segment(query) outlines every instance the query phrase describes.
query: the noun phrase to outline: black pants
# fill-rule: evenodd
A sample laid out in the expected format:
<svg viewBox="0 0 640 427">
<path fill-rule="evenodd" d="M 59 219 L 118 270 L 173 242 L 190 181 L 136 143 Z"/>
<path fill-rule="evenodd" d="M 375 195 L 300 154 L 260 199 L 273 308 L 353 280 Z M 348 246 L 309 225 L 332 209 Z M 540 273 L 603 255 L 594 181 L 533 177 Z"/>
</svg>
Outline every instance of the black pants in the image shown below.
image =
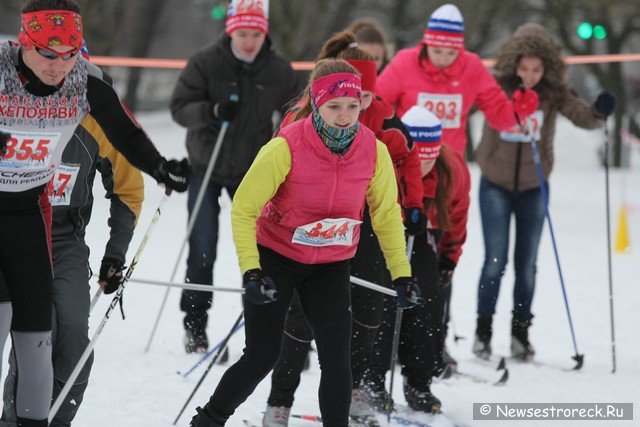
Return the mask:
<svg viewBox="0 0 640 427">
<path fill-rule="evenodd" d="M 319 405 L 325 426 L 347 427 L 351 394 L 351 375 L 349 363 L 349 346 L 351 334 L 351 322 L 349 276 L 350 272 L 348 261 L 314 265 L 301 264 L 263 247 L 259 247 L 261 265 L 265 274 L 273 278 L 279 292 L 278 301 L 259 306 L 245 301 L 245 347 L 243 357 L 226 371 L 205 408 L 210 418 L 222 424 L 232 415 L 237 407 L 244 402 L 275 365 L 280 353 L 286 315 L 293 297 L 293 290 L 297 291 L 303 312 L 310 324 L 317 344 L 321 370 Z"/>
<path fill-rule="evenodd" d="M 189 251 L 187 261 L 186 282 L 211 285 L 213 281 L 213 270 L 217 252 L 220 206 L 218 200 L 221 194 L 223 186 L 214 184 L 210 181 L 207 186 L 193 229 L 189 237 Z M 202 335 L 206 330 L 208 318 L 207 310 L 212 306 L 212 293 L 208 292 L 189 290 L 183 290 L 180 302 L 180 308 L 185 314 L 183 322 L 185 328 L 192 330 L 197 335 Z M 187 205 L 190 219 L 193 213 L 197 196 L 203 184 L 204 176 L 194 172 L 191 177 L 188 192 L 188 198 Z M 236 187 L 227 186 L 226 190 L 231 198 L 235 195 Z"/>
<path fill-rule="evenodd" d="M 13 342 L 13 350 L 17 363 L 17 381 L 15 393 L 18 421 L 29 426 L 47 426 L 46 420 L 51 402 L 53 375 L 51 356 L 52 286 L 53 277 L 50 247 L 51 243 L 51 207 L 42 187 L 19 193 L 0 192 L 0 309 L 3 313 L 0 336 L 5 336 L 10 328 Z M 5 316 L 10 311 L 11 315 Z"/>
<path fill-rule="evenodd" d="M 267 405 L 289 407 L 293 405 L 295 391 L 299 385 L 301 373 L 314 335 L 302 312 L 295 296 L 285 322 L 285 331 L 280 356 L 273 370 L 271 390 Z M 383 295 L 378 292 L 356 285 L 351 285 L 352 312 L 353 318 L 351 342 L 351 365 L 353 388 L 358 388 L 368 365 L 377 329 L 382 321 Z M 355 257 L 351 261 L 351 275 L 384 286 L 390 279 L 378 241 L 372 229 L 368 211 L 365 211 L 364 221 L 361 227 L 360 239 Z"/>
<path fill-rule="evenodd" d="M 436 239 L 428 232 L 415 238 L 411 261 L 412 271 L 418 282 L 426 302 L 423 306 L 418 306 L 404 311 L 403 315 L 398 353 L 398 357 L 402 367 L 402 374 L 407 378 L 410 385 L 419 389 L 423 389 L 431 383 L 432 376 L 441 366 L 443 339 L 442 339 L 443 303 L 439 279 L 435 240 Z M 366 375 L 374 376 L 383 378 L 390 366 L 390 362 L 396 311 L 395 299 L 385 296 L 384 318 L 381 326 L 378 330 L 370 365 Z"/>
</svg>

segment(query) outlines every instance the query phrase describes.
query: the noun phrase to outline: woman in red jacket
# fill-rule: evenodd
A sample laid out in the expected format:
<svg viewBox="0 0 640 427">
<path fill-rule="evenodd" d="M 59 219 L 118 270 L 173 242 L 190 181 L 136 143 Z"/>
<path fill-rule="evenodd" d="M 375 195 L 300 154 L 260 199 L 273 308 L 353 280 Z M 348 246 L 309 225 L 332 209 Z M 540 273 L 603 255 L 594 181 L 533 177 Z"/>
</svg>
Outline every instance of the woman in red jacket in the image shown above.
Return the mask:
<svg viewBox="0 0 640 427">
<path fill-rule="evenodd" d="M 433 11 L 422 41 L 417 47 L 400 50 L 390 63 L 383 70 L 379 78 L 377 89 L 379 94 L 396 108 L 397 113 L 401 116 L 412 106 L 417 105 L 427 108 L 441 120 L 443 143 L 450 146 L 459 154 L 464 154 L 467 140 L 466 129 L 469 112 L 474 105 L 480 109 L 491 126 L 501 131 L 510 129 L 516 125 L 513 108 L 508 98 L 482 63 L 478 56 L 465 50 L 464 43 L 464 25 L 462 16 L 456 5 L 446 4 Z"/>
<path fill-rule="evenodd" d="M 402 368 L 405 398 L 412 409 L 427 412 L 439 412 L 441 401 L 430 392 L 431 377 L 439 372 L 442 366 L 442 354 L 444 341 L 443 322 L 444 307 L 452 273 L 459 258 L 466 235 L 466 225 L 469 202 L 470 176 L 463 158 L 445 145 L 441 145 L 441 128 L 438 119 L 423 107 L 413 106 L 402 118 L 414 141 L 421 163 L 423 178 L 423 202 L 428 221 L 424 246 L 415 244 L 413 259 L 432 260 L 419 266 L 411 262 L 427 304 L 411 310 L 410 316 L 404 317 L 398 354 Z M 365 390 L 370 403 L 379 409 L 383 409 L 390 397 L 384 386 L 384 379 L 389 366 L 393 328 L 393 309 L 387 308 L 387 314 L 378 335 L 372 358 L 365 380 Z M 452 271 L 444 276 L 442 271 Z"/>
</svg>

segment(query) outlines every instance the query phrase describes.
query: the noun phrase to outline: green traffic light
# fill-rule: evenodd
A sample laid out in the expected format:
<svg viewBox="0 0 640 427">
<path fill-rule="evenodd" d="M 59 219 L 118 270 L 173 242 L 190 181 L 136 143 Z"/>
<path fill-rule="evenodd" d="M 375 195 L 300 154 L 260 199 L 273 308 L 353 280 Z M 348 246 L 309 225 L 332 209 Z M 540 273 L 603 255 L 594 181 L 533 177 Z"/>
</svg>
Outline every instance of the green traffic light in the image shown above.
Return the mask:
<svg viewBox="0 0 640 427">
<path fill-rule="evenodd" d="M 211 17 L 215 20 L 220 20 L 224 19 L 226 14 L 225 7 L 221 5 L 216 5 L 211 11 Z"/>
<path fill-rule="evenodd" d="M 596 25 L 593 29 L 593 33 L 595 38 L 599 40 L 601 40 L 605 39 L 607 35 L 607 32 L 603 25 Z"/>
<path fill-rule="evenodd" d="M 579 37 L 586 40 L 587 39 L 591 38 L 594 32 L 594 29 L 591 23 L 587 22 L 582 22 L 577 28 L 577 33 Z M 605 29 L 601 27 L 603 30 Z"/>
</svg>

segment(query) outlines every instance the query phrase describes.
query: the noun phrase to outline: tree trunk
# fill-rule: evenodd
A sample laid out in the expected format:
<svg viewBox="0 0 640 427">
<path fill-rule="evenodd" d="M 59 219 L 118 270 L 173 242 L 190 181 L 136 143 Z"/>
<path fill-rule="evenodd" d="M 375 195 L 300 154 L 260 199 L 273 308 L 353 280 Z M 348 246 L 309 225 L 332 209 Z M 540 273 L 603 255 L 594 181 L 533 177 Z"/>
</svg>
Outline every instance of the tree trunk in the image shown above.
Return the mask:
<svg viewBox="0 0 640 427">
<path fill-rule="evenodd" d="M 152 43 L 157 25 L 167 0 L 138 0 L 128 9 L 126 22 L 127 26 L 126 30 L 131 48 L 130 55 L 134 57 L 142 57 L 146 56 Z M 131 69 L 127 85 L 124 101 L 128 108 L 135 112 L 137 105 L 137 91 L 144 69 L 135 67 Z"/>
</svg>

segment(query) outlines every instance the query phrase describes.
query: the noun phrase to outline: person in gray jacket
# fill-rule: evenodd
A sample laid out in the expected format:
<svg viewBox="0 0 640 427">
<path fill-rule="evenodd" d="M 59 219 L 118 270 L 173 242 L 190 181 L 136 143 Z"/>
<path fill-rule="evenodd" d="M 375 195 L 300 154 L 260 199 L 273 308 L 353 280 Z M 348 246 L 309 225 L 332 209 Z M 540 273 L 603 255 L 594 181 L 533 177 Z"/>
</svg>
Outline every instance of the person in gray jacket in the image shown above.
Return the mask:
<svg viewBox="0 0 640 427">
<path fill-rule="evenodd" d="M 96 171 L 100 172 L 107 196 L 110 200 L 110 216 L 108 222 L 110 234 L 105 250 L 99 277 L 101 286 L 106 294 L 116 291 L 122 276 L 126 254 L 141 207 L 144 195 L 144 186 L 141 172 L 130 164 L 111 144 L 94 118 L 89 114 L 78 127 L 62 155 L 62 160 L 48 188 L 48 196 L 53 209 L 52 222 L 52 241 L 54 278 L 53 285 L 53 316 L 52 353 L 54 373 L 53 400 L 56 399 L 88 344 L 88 326 L 90 299 L 89 280 L 92 274 L 89 264 L 89 249 L 84 240 L 86 227 L 90 221 L 93 203 L 92 187 Z M 93 360 L 93 354 L 88 360 L 50 426 L 55 427 L 70 426 L 81 404 L 86 389 Z M 16 362 L 12 351 L 9 361 L 10 368 L 5 383 L 3 399 L 4 403 L 0 427 L 17 427 L 15 403 Z"/>
<path fill-rule="evenodd" d="M 218 237 L 219 197 L 223 188 L 233 197 L 238 186 L 261 147 L 269 141 L 276 127 L 274 113 L 282 113 L 286 105 L 297 96 L 296 80 L 290 63 L 274 51 L 268 36 L 268 2 L 233 1 L 229 7 L 225 33 L 217 41 L 201 50 L 190 58 L 177 83 L 172 96 L 170 106 L 173 118 L 177 123 L 187 128 L 186 145 L 193 172 L 188 191 L 188 212 L 192 216 L 196 199 L 202 185 L 206 185 L 207 189 L 190 237 L 186 276 L 186 282 L 211 285 Z M 208 344 L 206 329 L 208 316 L 206 311 L 211 307 L 212 293 L 184 289 L 179 307 L 184 311 L 185 349 L 187 353 L 206 351 Z M 230 121 L 209 183 L 202 183 L 223 121 Z"/>
<path fill-rule="evenodd" d="M 484 264 L 478 286 L 477 327 L 473 350 L 480 358 L 488 358 L 491 354 L 492 318 L 495 311 L 502 276 L 507 265 L 511 215 L 515 216 L 516 233 L 514 255 L 515 278 L 511 332 L 511 356 L 524 360 L 532 358 L 535 351 L 528 338 L 528 332 L 533 316 L 531 308 L 535 288 L 537 255 L 545 214 L 544 204 L 530 141 L 535 138 L 540 154 L 540 161 L 546 190 L 554 161 L 553 147 L 557 114 L 562 114 L 578 127 L 589 129 L 602 127 L 606 117 L 612 113 L 615 105 L 615 96 L 604 90 L 592 105 L 581 99 L 567 85 L 566 66 L 561 56 L 561 49 L 539 24 L 526 24 L 519 28 L 512 39 L 503 46 L 498 55 L 495 67 L 497 81 L 509 95 L 524 88 L 536 90 L 540 100 L 538 110 L 526 119 L 529 135 L 516 128 L 509 132 L 499 132 L 486 125 L 476 155 L 482 174 L 479 191 L 479 198 L 485 250 Z"/>
</svg>

